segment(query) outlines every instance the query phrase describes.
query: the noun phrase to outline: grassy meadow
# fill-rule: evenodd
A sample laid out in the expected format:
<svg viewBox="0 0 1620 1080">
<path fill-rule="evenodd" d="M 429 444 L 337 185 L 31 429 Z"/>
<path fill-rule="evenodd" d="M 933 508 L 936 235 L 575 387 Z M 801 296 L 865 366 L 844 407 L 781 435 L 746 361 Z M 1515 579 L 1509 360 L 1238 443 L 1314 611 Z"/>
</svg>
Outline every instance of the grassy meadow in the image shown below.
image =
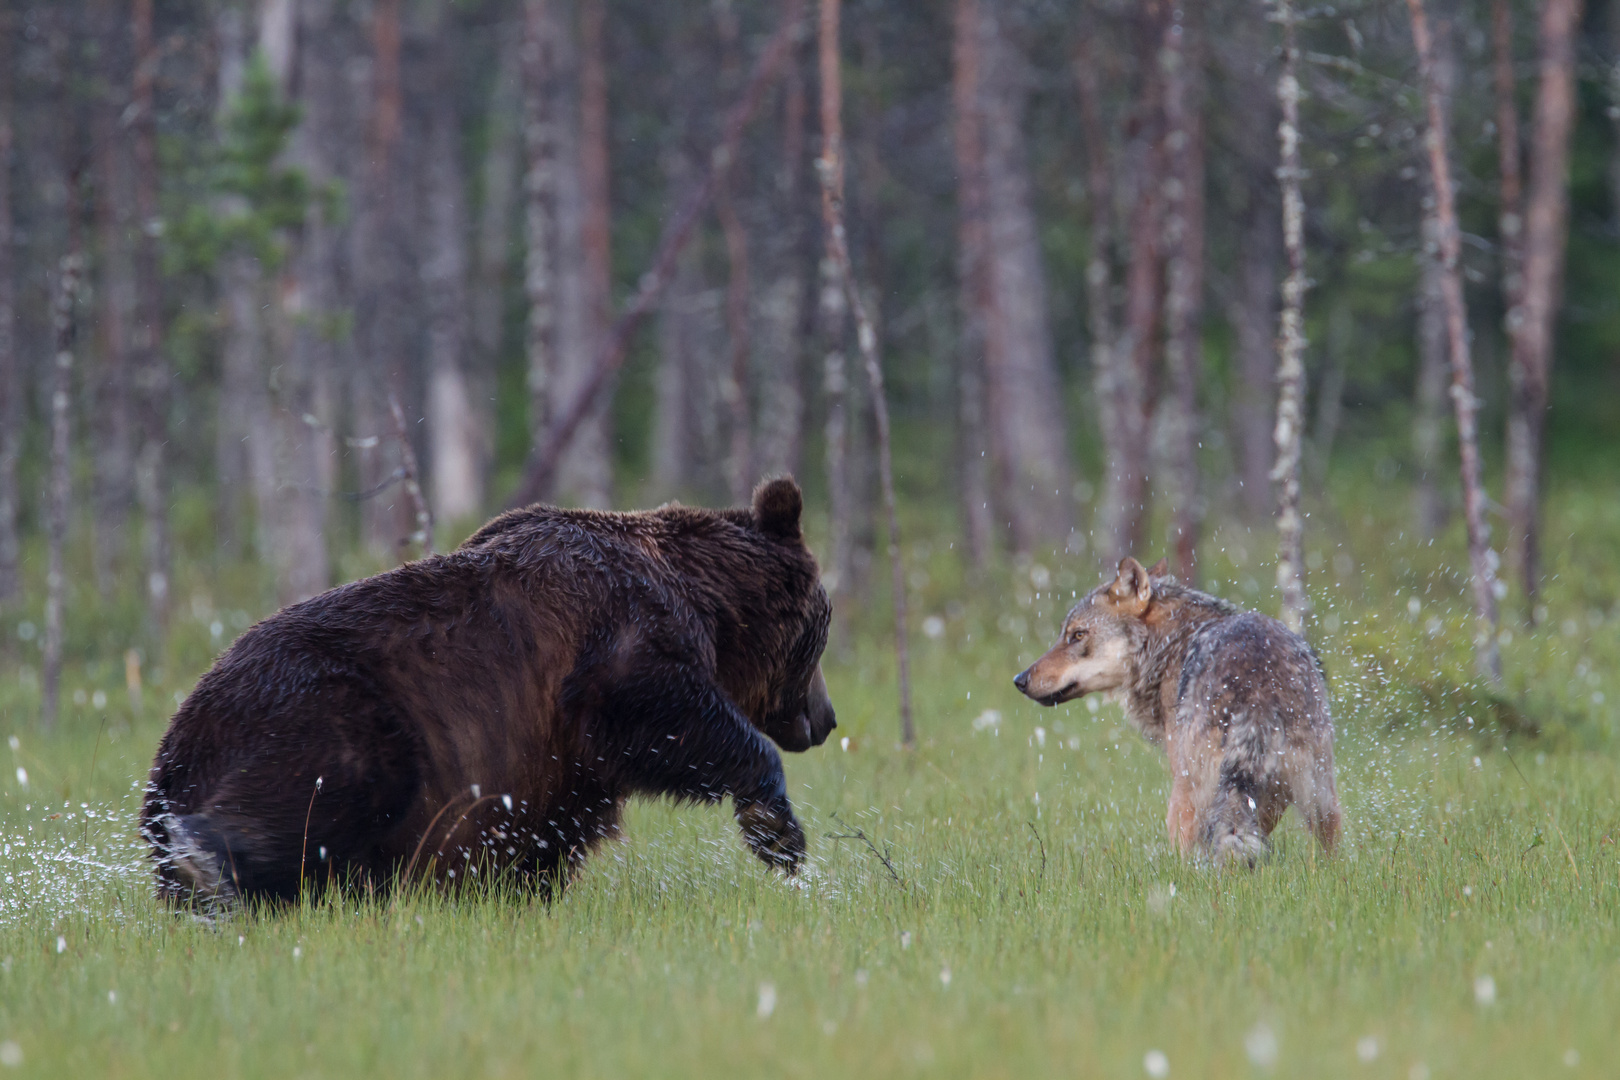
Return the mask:
<svg viewBox="0 0 1620 1080">
<path fill-rule="evenodd" d="M 13 759 L 0 781 L 0 1072 L 41 1076 L 893 1076 L 1450 1077 L 1610 1075 L 1620 1050 L 1620 501 L 1589 489 L 1555 491 L 1549 517 L 1550 584 L 1538 629 L 1509 619 L 1507 694 L 1497 699 L 1474 684 L 1461 524 L 1432 546 L 1401 535 L 1407 503 L 1370 486 L 1314 508 L 1308 538 L 1315 626 L 1334 697 L 1345 842 L 1340 857 L 1324 859 L 1289 815 L 1271 860 L 1255 872 L 1214 872 L 1181 863 L 1162 834 L 1167 770 L 1110 704 L 1042 710 L 1015 694 L 1010 677 L 1044 647 L 1072 593 L 1094 584 L 1094 563 L 1078 557 L 1021 562 L 972 582 L 924 517 L 907 521 L 919 747 L 896 747 L 895 690 L 881 589 L 826 662 L 841 726 L 827 746 L 788 760 L 790 787 L 811 839 L 811 864 L 796 882 L 768 873 L 744 853 L 727 811 L 634 804 L 621 842 L 605 846 L 557 903 L 503 895 L 404 895 L 378 903 L 328 900 L 205 926 L 155 905 L 132 825 L 146 768 L 172 702 L 264 602 L 248 569 L 197 570 L 184 582 L 166 672 L 146 664 L 136 705 L 118 635 L 128 615 L 77 602 L 61 730 L 44 738 L 35 729 L 37 647 L 9 624 L 0 681 L 0 725 Z M 1270 610 L 1271 534 L 1225 525 L 1210 540 L 1204 572 L 1228 597 Z"/>
</svg>

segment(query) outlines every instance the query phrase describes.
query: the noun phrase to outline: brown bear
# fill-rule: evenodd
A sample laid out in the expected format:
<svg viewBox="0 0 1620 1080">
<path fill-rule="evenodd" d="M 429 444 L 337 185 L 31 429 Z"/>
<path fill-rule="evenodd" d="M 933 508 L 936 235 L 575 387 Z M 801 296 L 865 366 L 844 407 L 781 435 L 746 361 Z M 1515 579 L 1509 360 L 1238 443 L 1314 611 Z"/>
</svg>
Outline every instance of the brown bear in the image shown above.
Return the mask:
<svg viewBox="0 0 1620 1080">
<path fill-rule="evenodd" d="M 546 890 L 565 879 L 599 840 L 614 833 L 627 795 L 714 802 L 730 795 L 746 842 L 763 862 L 793 873 L 804 853 L 805 839 L 789 802 L 780 753 L 820 745 L 837 722 L 819 669 L 831 608 L 801 531 L 802 492 L 791 478 L 761 483 L 750 507 L 719 511 L 670 505 L 650 511 L 618 513 L 533 506 L 497 516 L 453 552 L 413 562 L 285 608 L 248 630 L 223 654 L 181 705 L 158 749 L 141 816 L 162 896 L 205 906 L 295 897 L 308 882 L 383 888 L 404 877 L 454 883 L 510 879 Z"/>
</svg>

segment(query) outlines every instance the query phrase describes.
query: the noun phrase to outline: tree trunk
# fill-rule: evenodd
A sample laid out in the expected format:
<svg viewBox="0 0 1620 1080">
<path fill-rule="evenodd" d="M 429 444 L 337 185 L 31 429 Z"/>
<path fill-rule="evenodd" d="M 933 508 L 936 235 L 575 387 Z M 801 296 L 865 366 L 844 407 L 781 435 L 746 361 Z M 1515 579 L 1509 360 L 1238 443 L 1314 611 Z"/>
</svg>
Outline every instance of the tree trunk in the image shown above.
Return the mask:
<svg viewBox="0 0 1620 1080">
<path fill-rule="evenodd" d="M 1444 274 L 1434 206 L 1437 198 L 1431 186 L 1424 196 L 1425 213 L 1418 296 L 1418 371 L 1414 399 L 1413 442 L 1415 470 L 1413 501 L 1413 527 L 1419 537 L 1431 539 L 1438 535 L 1448 515 L 1442 486 L 1448 364 Z M 1445 129 L 1449 131 L 1452 94 L 1457 80 L 1450 19 L 1440 19 L 1434 26 L 1434 70 Z"/>
<path fill-rule="evenodd" d="M 305 221 L 277 282 L 268 345 L 280 363 L 275 398 L 270 409 L 277 510 L 270 528 L 261 530 L 271 548 L 266 554 L 275 570 L 279 603 L 287 604 L 313 596 L 330 585 L 330 567 L 326 544 L 329 493 L 336 487 L 337 448 L 331 432 L 335 411 L 332 373 L 343 363 L 353 364 L 353 352 L 334 341 L 330 328 L 338 321 L 349 297 L 340 292 L 341 231 L 328 217 L 323 201 L 315 198 L 307 208 Z M 329 5 L 300 4 L 298 47 L 286 54 L 286 63 L 296 69 L 301 123 L 294 133 L 290 156 L 316 190 L 337 180 L 349 149 L 344 106 L 348 89 L 343 73 L 348 53 L 337 36 Z"/>
<path fill-rule="evenodd" d="M 0 610 L 21 596 L 19 568 L 20 552 L 18 532 L 19 504 L 16 469 L 21 452 L 25 392 L 22 367 L 18 359 L 16 341 L 16 276 L 11 177 L 11 164 L 14 138 L 13 117 L 14 106 L 12 53 L 16 14 L 9 4 L 0 14 Z"/>
<path fill-rule="evenodd" d="M 483 510 L 481 434 L 469 373 L 468 236 L 465 183 L 460 164 L 460 125 L 455 103 L 452 49 L 455 42 L 445 3 L 436 4 L 429 21 L 431 41 L 428 148 L 424 175 L 428 250 L 421 269 L 427 312 L 428 385 L 426 414 L 431 442 L 431 491 L 439 519 L 458 523 L 479 516 Z"/>
<path fill-rule="evenodd" d="M 1445 447 L 1446 390 L 1449 379 L 1443 289 L 1438 240 L 1433 232 L 1432 192 L 1425 195 L 1424 202 L 1429 205 L 1423 227 L 1423 250 L 1419 257 L 1419 286 L 1417 298 L 1418 366 L 1414 396 L 1412 434 L 1414 462 L 1413 527 L 1417 535 L 1428 540 L 1438 535 L 1447 517 L 1445 499 L 1441 490 L 1442 460 Z"/>
<path fill-rule="evenodd" d="M 552 14 L 560 23 L 554 35 L 556 64 L 555 223 L 554 238 L 556 354 L 553 382 L 556 402 L 573 402 L 590 382 L 606 338 L 609 274 L 605 81 L 596 72 L 604 65 L 599 20 L 592 36 L 591 0 L 580 0 L 578 35 L 556 9 Z M 595 399 L 558 466 L 555 488 L 559 498 L 578 505 L 605 508 L 612 502 L 611 394 L 605 392 Z"/>
<path fill-rule="evenodd" d="M 1282 308 L 1278 338 L 1278 399 L 1274 439 L 1277 457 L 1270 479 L 1278 485 L 1277 519 L 1279 536 L 1277 582 L 1281 597 L 1281 621 L 1295 634 L 1303 634 L 1308 602 L 1305 591 L 1302 543 L 1303 521 L 1299 510 L 1301 441 L 1304 416 L 1304 333 L 1303 304 L 1307 285 L 1304 240 L 1304 209 L 1300 186 L 1301 181 L 1299 111 L 1301 93 L 1297 75 L 1299 52 L 1296 41 L 1296 17 L 1291 0 L 1278 0 L 1278 15 L 1283 27 L 1283 70 L 1276 88 L 1282 116 L 1279 131 L 1280 152 L 1278 173 L 1283 195 L 1283 233 L 1289 268 L 1282 290 Z"/>
<path fill-rule="evenodd" d="M 48 549 L 47 592 L 43 624 L 41 727 L 49 732 L 57 723 L 62 659 L 66 581 L 64 554 L 72 501 L 70 424 L 71 420 L 74 314 L 81 268 L 77 220 L 77 183 L 69 182 L 69 250 L 59 261 L 52 306 L 53 348 L 49 474 L 46 526 Z"/>
<path fill-rule="evenodd" d="M 1552 361 L 1555 323 L 1561 299 L 1562 274 L 1567 237 L 1569 153 L 1575 115 L 1574 70 L 1574 38 L 1580 24 L 1581 0 L 1548 0 L 1539 8 L 1539 83 L 1531 128 L 1530 172 L 1523 241 L 1523 284 L 1517 314 L 1510 313 L 1510 321 L 1516 325 L 1509 371 L 1509 412 L 1507 436 L 1507 509 L 1510 526 L 1509 550 L 1533 614 L 1539 593 L 1540 565 L 1539 549 L 1541 460 Z"/>
<path fill-rule="evenodd" d="M 807 291 L 810 233 L 804 226 L 801 179 L 804 172 L 807 104 L 803 76 L 796 51 L 788 57 L 784 78 L 782 154 L 775 178 L 775 228 L 767 246 L 770 279 L 761 303 L 759 352 L 763 377 L 759 389 L 756 464 L 761 475 L 797 474 L 802 456 L 804 405 L 801 338 L 806 335 Z"/>
<path fill-rule="evenodd" d="M 727 470 L 732 501 L 738 505 L 746 502 L 754 482 L 752 436 L 751 381 L 749 377 L 750 347 L 750 281 L 747 239 L 743 225 L 734 205 L 729 182 L 721 184 L 716 197 L 717 215 L 720 219 L 729 267 L 726 307 L 727 343 L 727 367 L 721 383 L 721 395 L 730 415 L 730 433 Z"/>
<path fill-rule="evenodd" d="M 1268 522 L 1275 507 L 1269 476 L 1273 465 L 1278 313 L 1278 268 L 1284 261 L 1276 168 L 1278 112 L 1276 90 L 1274 31 L 1265 19 L 1268 7 L 1243 5 L 1239 17 L 1208 38 L 1208 47 L 1219 65 L 1224 115 L 1212 114 L 1210 119 L 1227 133 L 1236 182 L 1223 187 L 1229 199 L 1221 211 L 1237 224 L 1231 280 L 1222 299 L 1234 349 L 1229 418 L 1240 509 L 1250 525 Z"/>
<path fill-rule="evenodd" d="M 1499 689 L 1503 679 L 1497 639 L 1498 623 L 1495 570 L 1499 559 L 1489 546 L 1489 531 L 1485 516 L 1485 500 L 1477 442 L 1477 401 L 1474 392 L 1466 313 L 1460 266 L 1460 237 L 1450 173 L 1445 88 L 1436 49 L 1430 35 L 1423 0 L 1407 0 L 1425 94 L 1427 118 L 1426 144 L 1434 203 L 1434 230 L 1438 244 L 1452 383 L 1451 392 L 1457 420 L 1465 510 L 1477 616 L 1476 657 L 1482 675 Z"/>
<path fill-rule="evenodd" d="M 153 0 L 133 0 L 131 28 L 135 62 L 131 108 L 134 195 L 138 226 L 135 254 L 137 322 L 132 340 L 131 360 L 140 417 L 141 444 L 136 463 L 136 487 L 142 510 L 149 628 L 155 645 L 166 636 L 170 601 L 171 558 L 168 516 L 169 492 L 167 457 L 170 376 L 163 350 L 161 277 L 158 246 L 160 227 L 153 85 L 160 56 L 153 32 Z"/>
<path fill-rule="evenodd" d="M 359 359 L 352 372 L 351 398 L 356 436 L 349 443 L 358 453 L 360 489 L 380 493 L 361 502 L 362 543 L 376 557 L 399 557 L 399 540 L 413 530 L 402 490 L 388 481 L 399 474 L 388 404 L 389 394 L 404 396 L 410 307 L 406 300 L 409 232 L 401 225 L 409 217 L 401 213 L 403 148 L 403 96 L 401 78 L 401 0 L 379 0 L 370 8 L 371 60 L 365 161 L 356 213 L 354 245 L 355 328 Z"/>
<path fill-rule="evenodd" d="M 476 266 L 471 312 L 475 365 L 469 375 L 473 401 L 472 414 L 481 434 L 477 445 L 479 477 L 485 484 L 494 449 L 493 403 L 496 392 L 496 376 L 504 335 L 506 286 L 513 219 L 520 171 L 523 95 L 521 76 L 522 12 L 517 19 L 503 23 L 496 73 L 489 106 L 490 138 L 482 170 L 482 196 L 479 209 Z"/>
<path fill-rule="evenodd" d="M 528 378 L 531 446 L 540 448 L 552 418 L 556 396 L 554 373 L 557 365 L 555 276 L 557 219 L 556 202 L 557 111 L 556 28 L 549 0 L 525 0 L 522 59 L 525 161 L 524 186 L 526 252 L 524 270 L 524 291 L 528 307 L 525 338 Z"/>
<path fill-rule="evenodd" d="M 1159 64 L 1165 73 L 1165 117 L 1169 158 L 1165 231 L 1167 274 L 1166 301 L 1166 366 L 1171 386 L 1167 431 L 1169 478 L 1173 502 L 1176 561 L 1182 581 L 1197 582 L 1197 547 L 1205 513 L 1198 469 L 1199 428 L 1198 395 L 1202 369 L 1202 326 L 1204 274 L 1204 156 L 1202 23 L 1196 5 L 1167 19 Z"/>
<path fill-rule="evenodd" d="M 1275 329 L 1278 324 L 1277 256 L 1282 245 L 1279 226 L 1280 208 L 1275 200 L 1255 195 L 1239 246 L 1236 291 L 1228 312 L 1237 350 L 1238 384 L 1235 392 L 1234 413 L 1242 503 L 1250 519 L 1257 522 L 1274 508 L 1270 477 L 1274 461 L 1273 419 L 1275 415 L 1277 356 Z"/>
<path fill-rule="evenodd" d="M 93 569 L 98 593 L 107 598 L 115 587 L 117 567 L 127 548 L 128 519 L 133 490 L 129 355 L 136 289 L 130 241 L 134 218 L 127 142 L 117 128 L 128 99 L 128 50 L 118 3 L 97 5 L 97 27 L 103 61 L 98 98 L 93 104 L 92 134 L 95 180 L 95 222 L 97 237 L 97 354 L 91 408 L 96 421 L 90 432 L 94 455 L 93 508 Z"/>
<path fill-rule="evenodd" d="M 1164 298 L 1163 220 L 1164 212 L 1163 82 L 1158 57 L 1164 14 L 1163 5 L 1154 0 L 1138 9 L 1142 79 L 1141 95 L 1135 106 L 1135 132 L 1124 154 L 1123 188 L 1130 193 L 1123 328 L 1108 348 L 1106 368 L 1099 370 L 1098 405 L 1108 460 L 1103 496 L 1102 556 L 1107 563 L 1145 550 L 1152 415 L 1156 392 L 1155 362 Z"/>
<path fill-rule="evenodd" d="M 896 627 L 896 650 L 902 744 L 908 748 L 915 745 L 909 670 L 905 578 L 900 548 L 892 465 L 889 420 L 881 368 L 877 352 L 877 336 L 855 283 L 843 217 L 844 178 L 839 47 L 839 0 L 820 0 L 818 39 L 823 154 L 817 168 L 821 175 L 823 219 L 827 234 L 827 247 L 856 323 L 857 338 L 871 391 L 878 444 L 879 468 L 887 519 L 892 597 Z"/>
<path fill-rule="evenodd" d="M 266 378 L 271 366 L 266 351 L 268 329 L 263 318 L 268 297 L 259 260 L 245 253 L 232 253 L 224 258 L 219 273 L 226 318 L 217 413 L 217 478 L 221 540 L 225 554 L 238 557 L 244 554 L 245 523 L 253 522 L 253 553 L 266 563 L 274 559 L 274 532 L 278 516 L 276 474 Z"/>
<path fill-rule="evenodd" d="M 1024 64 L 1003 24 L 1007 15 L 997 7 L 981 8 L 979 54 L 986 207 L 987 259 L 992 295 L 987 328 L 986 371 L 989 437 L 1014 550 L 1027 553 L 1043 542 L 1066 542 L 1073 527 L 1071 466 L 1065 431 L 1061 391 L 1052 355 L 1042 261 L 1033 210 L 1028 155 L 1022 128 L 1028 93 Z"/>
<path fill-rule="evenodd" d="M 271 536 L 277 517 L 277 495 L 267 385 L 270 364 L 265 352 L 268 340 L 264 316 L 269 294 L 258 258 L 237 250 L 225 255 L 219 266 L 218 281 L 225 323 L 221 354 L 221 375 L 216 408 L 216 513 L 215 552 L 230 559 L 246 555 L 247 522 L 255 524 L 253 554 L 268 563 L 272 556 Z M 215 15 L 220 59 L 219 83 L 216 104 L 216 131 L 222 132 L 227 111 L 235 105 L 250 48 L 239 9 L 224 8 Z M 222 197 L 218 209 L 225 214 L 236 208 Z"/>
<path fill-rule="evenodd" d="M 957 179 L 958 250 L 957 271 L 961 331 L 958 350 L 959 446 L 965 541 L 971 565 L 978 570 L 987 566 L 992 550 L 993 527 L 990 505 L 989 464 L 985 427 L 984 375 L 988 325 L 993 319 L 988 257 L 987 190 L 984 155 L 984 122 L 981 86 L 981 17 L 977 0 L 956 0 L 953 29 L 953 129 Z"/>
</svg>

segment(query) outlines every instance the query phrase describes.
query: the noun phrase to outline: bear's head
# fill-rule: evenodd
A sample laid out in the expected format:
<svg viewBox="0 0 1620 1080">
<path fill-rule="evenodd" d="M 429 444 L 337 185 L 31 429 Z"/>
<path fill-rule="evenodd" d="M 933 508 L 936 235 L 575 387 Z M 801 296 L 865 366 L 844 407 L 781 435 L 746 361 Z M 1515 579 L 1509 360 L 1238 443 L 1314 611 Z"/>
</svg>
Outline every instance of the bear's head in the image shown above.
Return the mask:
<svg viewBox="0 0 1620 1080">
<path fill-rule="evenodd" d="M 831 607 L 813 557 L 805 544 L 801 526 L 803 500 L 800 488 L 791 477 L 779 477 L 760 483 L 742 523 L 770 546 L 778 566 L 776 580 L 767 583 L 764 605 L 769 612 L 768 627 L 756 627 L 749 637 L 759 641 L 749 689 L 753 692 L 738 695 L 738 703 L 759 729 L 786 751 L 800 752 L 823 743 L 837 722 L 819 662 L 827 641 Z"/>
</svg>

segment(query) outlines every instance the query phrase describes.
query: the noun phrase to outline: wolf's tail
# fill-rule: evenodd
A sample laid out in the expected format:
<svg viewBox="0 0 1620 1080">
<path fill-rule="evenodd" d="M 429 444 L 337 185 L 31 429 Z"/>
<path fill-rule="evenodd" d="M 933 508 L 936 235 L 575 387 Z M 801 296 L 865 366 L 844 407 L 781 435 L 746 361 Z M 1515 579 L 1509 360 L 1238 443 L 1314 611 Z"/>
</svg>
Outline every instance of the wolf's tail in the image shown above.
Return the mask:
<svg viewBox="0 0 1620 1080">
<path fill-rule="evenodd" d="M 1203 822 L 1202 847 L 1218 866 L 1233 862 L 1252 867 L 1269 853 L 1269 844 L 1260 826 L 1258 815 L 1258 803 L 1263 781 L 1250 763 L 1229 755 L 1222 763 L 1213 799 Z"/>
</svg>

